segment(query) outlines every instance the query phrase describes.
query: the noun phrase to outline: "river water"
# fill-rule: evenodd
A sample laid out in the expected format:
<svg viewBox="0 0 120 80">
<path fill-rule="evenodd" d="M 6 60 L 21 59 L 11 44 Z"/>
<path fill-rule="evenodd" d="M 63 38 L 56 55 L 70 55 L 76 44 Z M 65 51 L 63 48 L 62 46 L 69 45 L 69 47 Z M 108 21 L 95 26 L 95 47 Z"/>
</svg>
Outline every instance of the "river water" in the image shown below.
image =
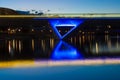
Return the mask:
<svg viewBox="0 0 120 80">
<path fill-rule="evenodd" d="M 102 59 L 109 58 L 119 58 L 120 56 L 120 36 L 117 34 L 113 36 L 109 35 L 81 35 L 76 37 L 72 37 L 68 39 L 64 40 L 60 40 L 52 38 L 42 38 L 36 37 L 38 38 L 34 38 L 28 37 L 30 38 L 20 37 L 8 37 L 3 39 L 2 37 L 0 40 L 0 61 L 4 61 L 21 60 L 74 60 L 78 59 L 82 60 L 87 59 L 94 59 L 98 58 Z"/>
</svg>

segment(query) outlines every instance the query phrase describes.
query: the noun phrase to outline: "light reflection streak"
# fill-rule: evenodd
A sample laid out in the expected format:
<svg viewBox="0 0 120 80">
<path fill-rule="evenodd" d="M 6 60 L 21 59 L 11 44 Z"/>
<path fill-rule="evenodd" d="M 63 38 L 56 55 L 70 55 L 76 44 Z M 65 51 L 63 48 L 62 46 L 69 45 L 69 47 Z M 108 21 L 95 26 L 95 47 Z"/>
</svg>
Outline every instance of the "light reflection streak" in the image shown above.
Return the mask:
<svg viewBox="0 0 120 80">
<path fill-rule="evenodd" d="M 15 48 L 15 40 L 13 38 L 12 44 L 14 50 Z"/>
<path fill-rule="evenodd" d="M 54 48 L 54 39 L 52 38 L 50 38 L 50 47 L 53 48 Z"/>
<path fill-rule="evenodd" d="M 33 52 L 34 50 L 35 46 L 34 48 L 35 44 L 34 39 L 32 39 L 32 48 Z"/>
<path fill-rule="evenodd" d="M 119 48 L 119 44 L 118 37 L 116 43 L 116 48 Z"/>
<path fill-rule="evenodd" d="M 19 48 L 19 53 L 21 53 L 22 48 L 22 44 L 20 39 L 19 42 L 19 46 L 18 44 Z"/>
<path fill-rule="evenodd" d="M 10 40 L 9 42 L 8 40 L 8 48 L 9 54 L 13 55 L 14 53 L 13 45 Z"/>
<path fill-rule="evenodd" d="M 107 43 L 109 39 L 109 35 L 105 35 L 105 40 Z"/>
<path fill-rule="evenodd" d="M 82 41 L 81 36 L 79 36 L 79 40 L 80 46 L 82 45 Z"/>
<path fill-rule="evenodd" d="M 96 52 L 98 55 L 99 51 L 99 47 L 97 41 L 96 43 Z"/>
<path fill-rule="evenodd" d="M 85 36 L 83 34 L 82 39 L 83 43 L 82 41 L 83 45 L 85 42 Z"/>
<path fill-rule="evenodd" d="M 108 47 L 110 50 L 112 46 L 111 41 L 112 40 L 108 40 L 108 41 L 107 45 L 108 43 Z"/>
<path fill-rule="evenodd" d="M 44 52 L 45 50 L 45 45 L 44 40 L 41 40 L 41 45 Z"/>
<path fill-rule="evenodd" d="M 8 45 L 8 50 L 10 54 L 11 51 L 11 42 L 9 40 Z"/>
<path fill-rule="evenodd" d="M 72 44 L 73 40 L 71 37 L 71 40 L 70 38 Z"/>
</svg>

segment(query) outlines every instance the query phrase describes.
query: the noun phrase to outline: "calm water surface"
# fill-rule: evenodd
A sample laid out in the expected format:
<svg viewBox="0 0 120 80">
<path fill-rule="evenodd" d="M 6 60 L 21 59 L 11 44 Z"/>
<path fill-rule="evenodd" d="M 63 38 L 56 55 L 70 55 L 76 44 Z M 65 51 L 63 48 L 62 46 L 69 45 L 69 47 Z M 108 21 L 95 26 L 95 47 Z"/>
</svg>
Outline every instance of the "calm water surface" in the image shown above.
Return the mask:
<svg viewBox="0 0 120 80">
<path fill-rule="evenodd" d="M 66 40 L 59 40 L 52 38 L 42 39 L 44 38 L 34 38 L 16 37 L 18 38 L 12 37 L 13 38 L 8 37 L 0 39 L 0 60 L 1 64 L 3 61 L 2 67 L 7 66 L 13 66 L 18 62 L 15 62 L 15 64 L 11 63 L 9 63 L 9 61 L 24 60 L 49 60 L 73 60 L 71 61 L 78 59 L 78 60 L 91 59 L 98 59 L 115 58 L 119 58 L 120 56 L 120 39 L 119 35 L 112 36 L 108 35 L 101 35 L 103 36 L 97 35 L 98 36 L 92 35 L 86 35 L 88 36 L 82 35 L 84 36 L 80 36 L 69 38 Z M 15 68 L 6 68 L 8 69 L 1 68 L 0 72 L 0 76 L 2 80 L 6 80 L 10 79 L 17 80 L 25 79 L 32 80 L 50 80 L 48 79 L 55 80 L 55 79 L 62 80 L 60 79 L 67 80 L 74 80 L 74 79 L 78 80 L 82 79 L 83 80 L 88 80 L 90 79 L 95 80 L 99 80 L 100 78 L 104 80 L 119 80 L 120 78 L 119 76 L 120 72 L 120 65 L 118 64 L 103 65 L 105 64 L 101 65 L 86 65 L 88 66 L 82 65 L 73 65 L 59 66 L 54 66 L 34 67 L 28 68 L 30 67 L 21 68 L 23 67 Z M 33 63 L 32 65 L 28 65 L 30 66 L 34 65 Z M 4 61 L 6 62 L 4 65 Z M 24 63 L 21 65 L 25 65 Z M 21 63 L 22 62 L 18 63 L 21 64 Z M 8 64 L 7 62 L 8 60 Z"/>
<path fill-rule="evenodd" d="M 0 61 L 4 61 L 19 60 L 67 60 L 82 59 L 86 59 L 107 58 L 119 58 L 120 56 L 120 36 L 118 35 L 113 36 L 107 35 L 96 35 L 98 36 L 92 35 L 80 35 L 80 36 L 68 38 L 69 39 L 62 41 L 64 40 L 59 40 L 52 38 L 46 38 L 48 39 L 40 38 L 32 38 L 14 37 L 7 37 L 3 39 L 0 39 Z"/>
</svg>

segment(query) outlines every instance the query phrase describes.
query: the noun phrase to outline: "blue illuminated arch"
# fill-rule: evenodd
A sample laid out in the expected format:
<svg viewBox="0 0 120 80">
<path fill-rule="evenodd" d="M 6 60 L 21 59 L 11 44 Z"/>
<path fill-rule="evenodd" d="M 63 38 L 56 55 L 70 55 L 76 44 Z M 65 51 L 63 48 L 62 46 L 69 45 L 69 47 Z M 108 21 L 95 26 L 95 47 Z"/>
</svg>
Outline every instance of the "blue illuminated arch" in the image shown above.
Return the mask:
<svg viewBox="0 0 120 80">
<path fill-rule="evenodd" d="M 52 59 L 60 60 L 61 59 L 83 59 L 83 57 L 79 51 L 78 53 L 78 50 L 72 46 L 63 41 L 60 41 L 54 49 L 52 53 Z M 65 49 L 61 49 L 64 45 Z"/>
<path fill-rule="evenodd" d="M 59 18 L 61 19 L 51 19 L 49 20 L 52 27 L 55 32 L 60 39 L 63 39 L 65 37 L 75 29 L 82 23 L 83 23 L 83 20 L 79 19 L 71 19 L 61 18 L 63 19 Z M 71 28 L 66 34 L 62 35 L 60 34 L 56 27 L 71 27 Z"/>
</svg>

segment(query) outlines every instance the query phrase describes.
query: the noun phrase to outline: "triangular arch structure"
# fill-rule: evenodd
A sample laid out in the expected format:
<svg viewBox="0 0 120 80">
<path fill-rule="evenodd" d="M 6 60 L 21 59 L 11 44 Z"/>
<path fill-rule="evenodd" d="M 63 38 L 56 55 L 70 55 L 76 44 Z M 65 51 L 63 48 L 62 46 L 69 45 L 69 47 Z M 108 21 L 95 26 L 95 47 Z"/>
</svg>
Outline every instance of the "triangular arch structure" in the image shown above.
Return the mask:
<svg viewBox="0 0 120 80">
<path fill-rule="evenodd" d="M 60 19 L 52 19 L 51 18 L 50 23 L 53 29 L 59 38 L 62 39 L 64 38 L 75 29 L 82 23 L 83 23 L 83 20 L 79 19 L 65 19 L 67 18 L 63 19 L 64 18 Z M 66 27 L 68 30 L 67 32 L 63 34 L 64 33 L 61 34 L 59 30 L 59 28 L 64 28 L 63 31 Z"/>
</svg>

